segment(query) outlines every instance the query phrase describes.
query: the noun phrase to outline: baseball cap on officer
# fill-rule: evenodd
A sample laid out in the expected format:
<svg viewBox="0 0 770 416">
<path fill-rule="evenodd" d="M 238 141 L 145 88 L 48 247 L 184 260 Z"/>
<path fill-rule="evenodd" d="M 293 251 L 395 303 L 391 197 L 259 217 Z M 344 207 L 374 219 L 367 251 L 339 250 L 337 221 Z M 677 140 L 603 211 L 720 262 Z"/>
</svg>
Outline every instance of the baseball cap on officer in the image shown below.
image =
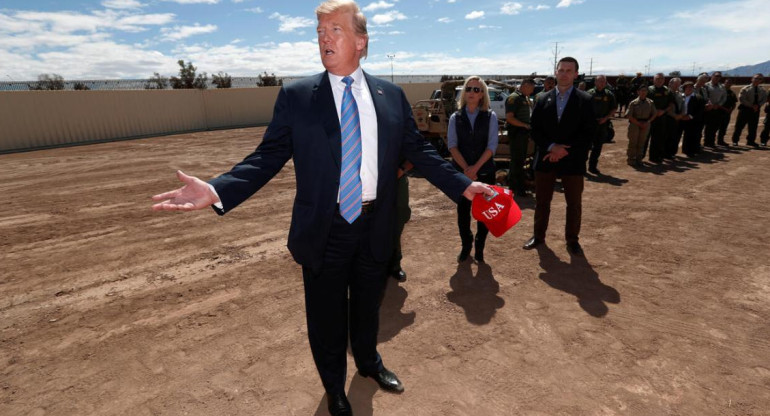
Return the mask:
<svg viewBox="0 0 770 416">
<path fill-rule="evenodd" d="M 476 194 L 472 202 L 472 214 L 475 219 L 485 224 L 492 235 L 499 237 L 521 220 L 522 212 L 514 200 L 511 191 L 494 185 L 489 186 L 496 192 L 492 195 L 487 195 L 482 193 Z"/>
</svg>

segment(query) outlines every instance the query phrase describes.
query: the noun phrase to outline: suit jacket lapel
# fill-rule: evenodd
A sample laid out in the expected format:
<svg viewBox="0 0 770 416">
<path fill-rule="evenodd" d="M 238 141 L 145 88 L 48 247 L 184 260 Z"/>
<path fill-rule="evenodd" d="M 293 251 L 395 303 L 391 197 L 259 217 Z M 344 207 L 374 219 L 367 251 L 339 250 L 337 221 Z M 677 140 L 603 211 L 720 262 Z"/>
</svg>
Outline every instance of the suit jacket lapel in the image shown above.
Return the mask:
<svg viewBox="0 0 770 416">
<path fill-rule="evenodd" d="M 313 114 L 317 115 L 321 121 L 324 130 L 326 134 L 329 146 L 333 159 L 339 169 L 341 162 L 341 131 L 335 102 L 327 72 L 320 73 L 314 88 L 311 107 Z"/>
<path fill-rule="evenodd" d="M 378 173 L 382 173 L 383 161 L 387 150 L 388 142 L 388 132 L 385 127 L 388 123 L 386 121 L 388 110 L 387 99 L 385 95 L 384 90 L 378 79 L 369 75 L 365 71 L 364 74 L 372 99 L 374 105 L 377 118 L 378 132 Z"/>
</svg>

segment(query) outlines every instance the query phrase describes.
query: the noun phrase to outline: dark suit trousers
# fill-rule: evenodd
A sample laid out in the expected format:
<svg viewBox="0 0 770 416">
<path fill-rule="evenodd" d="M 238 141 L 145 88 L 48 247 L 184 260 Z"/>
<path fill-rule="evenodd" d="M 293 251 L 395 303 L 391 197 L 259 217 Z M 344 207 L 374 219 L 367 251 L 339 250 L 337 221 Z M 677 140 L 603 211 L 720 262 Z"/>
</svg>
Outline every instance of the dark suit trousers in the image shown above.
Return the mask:
<svg viewBox="0 0 770 416">
<path fill-rule="evenodd" d="M 718 131 L 722 122 L 724 112 L 720 109 L 713 109 L 704 112 L 705 123 L 704 138 L 704 145 L 709 146 L 714 146 L 716 143 L 716 139 Z"/>
<path fill-rule="evenodd" d="M 680 125 L 679 121 L 670 116 L 666 115 L 668 126 L 668 136 L 666 141 L 665 150 L 665 157 L 673 158 L 678 152 L 681 139 L 682 135 L 682 129 Z"/>
<path fill-rule="evenodd" d="M 662 116 L 654 119 L 652 122 L 650 131 L 649 154 L 649 160 L 654 162 L 661 161 L 665 153 L 667 137 L 667 116 Z"/>
<path fill-rule="evenodd" d="M 326 391 L 331 394 L 343 393 L 346 377 L 348 334 L 349 329 L 351 348 L 358 370 L 365 374 L 373 374 L 383 369 L 382 359 L 376 350 L 380 304 L 386 281 L 386 263 L 376 261 L 372 256 L 370 246 L 370 219 L 378 213 L 363 214 L 352 224 L 348 224 L 337 212 L 333 221 L 321 270 L 315 271 L 303 266 L 303 277 L 305 290 L 306 315 L 309 340 L 313 357 Z"/>
<path fill-rule="evenodd" d="M 700 152 L 700 123 L 695 120 L 683 120 L 679 122 L 682 127 L 683 133 L 682 152 L 689 156 L 693 156 Z"/>
<path fill-rule="evenodd" d="M 750 108 L 740 107 L 738 113 L 737 119 L 732 138 L 733 143 L 738 143 L 744 127 L 748 125 L 748 129 L 747 144 L 755 143 L 756 135 L 759 119 L 759 112 Z"/>
<path fill-rule="evenodd" d="M 578 242 L 579 236 L 581 226 L 582 208 L 582 196 L 584 185 L 584 175 L 562 175 L 561 180 L 567 204 L 567 211 L 565 233 L 565 238 L 567 242 Z M 536 204 L 534 230 L 534 236 L 539 239 L 544 240 L 545 238 L 550 216 L 550 208 L 554 191 L 554 187 L 557 177 L 556 172 L 543 172 L 537 171 L 535 174 Z"/>
</svg>

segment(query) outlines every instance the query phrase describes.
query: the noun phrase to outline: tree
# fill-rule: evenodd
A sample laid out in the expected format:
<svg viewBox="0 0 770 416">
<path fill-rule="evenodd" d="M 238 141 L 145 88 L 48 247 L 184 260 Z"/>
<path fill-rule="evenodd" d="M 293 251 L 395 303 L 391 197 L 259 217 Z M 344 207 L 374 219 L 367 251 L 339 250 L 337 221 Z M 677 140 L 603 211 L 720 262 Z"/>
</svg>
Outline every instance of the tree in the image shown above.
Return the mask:
<svg viewBox="0 0 770 416">
<path fill-rule="evenodd" d="M 90 86 L 89 88 L 85 83 L 81 82 L 77 82 L 73 85 L 73 89 L 76 90 L 90 90 Z"/>
<path fill-rule="evenodd" d="M 65 86 L 63 77 L 57 74 L 40 74 L 38 77 L 38 81 L 34 84 L 28 84 L 29 90 L 63 90 Z"/>
<path fill-rule="evenodd" d="M 206 89 L 208 78 L 206 73 L 196 75 L 197 68 L 190 62 L 185 65 L 184 60 L 177 60 L 180 67 L 179 73 L 179 77 L 171 77 L 170 81 L 172 89 L 191 89 L 195 88 L 200 89 Z"/>
<path fill-rule="evenodd" d="M 218 87 L 216 88 L 231 88 L 232 83 L 231 78 L 227 73 L 222 74 L 220 71 L 217 75 L 212 75 L 212 83 Z"/>
<path fill-rule="evenodd" d="M 149 78 L 145 84 L 144 89 L 164 89 L 168 88 L 168 78 L 162 77 L 159 73 L 155 72 L 153 77 Z"/>
<path fill-rule="evenodd" d="M 677 71 L 672 71 L 668 74 L 670 78 L 671 77 L 681 77 L 681 71 L 675 70 Z"/>
<path fill-rule="evenodd" d="M 260 80 L 256 84 L 261 87 L 270 86 L 282 86 L 283 84 L 282 79 L 276 77 L 274 73 L 269 75 L 266 71 L 264 73 L 259 75 Z"/>
</svg>

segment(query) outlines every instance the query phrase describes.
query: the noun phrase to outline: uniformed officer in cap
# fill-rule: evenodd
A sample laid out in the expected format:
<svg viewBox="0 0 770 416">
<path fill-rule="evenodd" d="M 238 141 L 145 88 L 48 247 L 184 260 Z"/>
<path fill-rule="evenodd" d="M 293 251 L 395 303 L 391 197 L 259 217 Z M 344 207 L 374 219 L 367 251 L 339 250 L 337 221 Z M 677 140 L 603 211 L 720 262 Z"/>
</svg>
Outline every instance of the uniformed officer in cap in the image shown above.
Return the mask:
<svg viewBox="0 0 770 416">
<path fill-rule="evenodd" d="M 595 80 L 595 87 L 588 91 L 592 98 L 594 114 L 597 118 L 597 127 L 596 134 L 593 141 L 588 163 L 588 171 L 597 175 L 601 174 L 598 168 L 598 161 L 601 154 L 603 144 L 611 141 L 614 135 L 612 123 L 610 120 L 617 106 L 616 98 L 609 89 L 605 88 L 607 84 L 607 78 L 603 75 L 598 75 Z"/>
</svg>

